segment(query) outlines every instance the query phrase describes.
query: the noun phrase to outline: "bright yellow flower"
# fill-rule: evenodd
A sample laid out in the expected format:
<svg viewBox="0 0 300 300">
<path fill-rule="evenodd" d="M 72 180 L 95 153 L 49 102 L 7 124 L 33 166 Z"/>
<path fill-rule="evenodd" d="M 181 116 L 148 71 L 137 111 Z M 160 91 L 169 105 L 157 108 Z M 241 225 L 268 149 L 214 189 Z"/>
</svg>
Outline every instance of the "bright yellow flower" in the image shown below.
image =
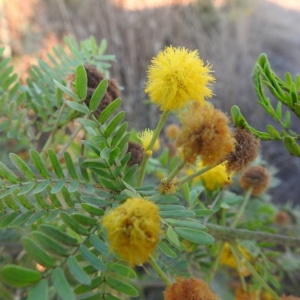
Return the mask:
<svg viewBox="0 0 300 300">
<path fill-rule="evenodd" d="M 152 138 L 154 133 L 154 131 L 149 129 L 145 129 L 144 131 L 138 134 L 138 138 L 140 139 L 142 144 L 145 151 L 147 151 Z M 155 142 L 154 147 L 153 145 L 152 151 L 156 151 L 160 149 L 160 142 L 158 138 Z"/>
<path fill-rule="evenodd" d="M 228 266 L 234 269 L 237 269 L 237 264 L 235 259 L 230 249 L 230 245 L 227 243 L 225 243 L 224 246 L 223 251 L 220 258 L 220 264 Z M 246 276 L 247 276 L 251 273 L 250 272 L 246 267 L 243 262 L 245 260 L 250 261 L 251 257 L 249 253 L 243 247 L 239 246 L 238 247 L 239 249 L 243 255 L 243 258 L 240 258 L 242 264 L 241 268 L 241 275 Z"/>
<path fill-rule="evenodd" d="M 159 208 L 152 202 L 146 199 L 134 198 L 129 198 L 126 202 L 114 209 L 104 216 L 102 224 L 107 230 L 107 236 L 111 250 L 116 252 L 127 262 L 132 265 L 138 265 L 143 263 L 148 260 L 149 256 L 154 250 L 159 240 L 159 235 L 161 231 L 160 226 Z"/>
<path fill-rule="evenodd" d="M 148 70 L 148 81 L 146 85 L 145 91 L 149 96 L 152 102 L 156 103 L 163 111 L 171 110 L 172 111 L 181 109 L 186 103 L 192 100 L 202 103 L 205 101 L 205 98 L 209 98 L 213 95 L 211 89 L 207 87 L 208 84 L 215 81 L 215 79 L 210 73 L 212 68 L 208 65 L 205 66 L 203 62 L 200 58 L 197 50 L 193 51 L 190 51 L 182 47 L 175 48 L 171 46 L 159 52 L 157 56 L 152 60 Z"/>
<path fill-rule="evenodd" d="M 207 190 L 213 191 L 217 189 L 217 188 L 221 188 L 228 184 L 230 184 L 232 180 L 231 178 L 226 171 L 226 167 L 225 166 L 221 164 L 202 174 L 193 179 L 193 184 L 200 180 L 202 181 Z M 187 175 L 191 175 L 195 172 L 203 168 L 204 167 L 202 163 L 203 162 L 199 162 L 196 167 L 196 171 L 191 168 L 190 168 L 186 171 Z"/>
</svg>

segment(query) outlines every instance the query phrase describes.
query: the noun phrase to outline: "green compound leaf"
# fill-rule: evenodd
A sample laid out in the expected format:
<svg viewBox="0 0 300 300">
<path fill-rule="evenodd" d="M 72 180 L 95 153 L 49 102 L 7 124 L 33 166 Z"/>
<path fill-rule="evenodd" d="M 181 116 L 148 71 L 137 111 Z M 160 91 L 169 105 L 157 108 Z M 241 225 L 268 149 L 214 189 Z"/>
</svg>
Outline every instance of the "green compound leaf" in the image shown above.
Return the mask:
<svg viewBox="0 0 300 300">
<path fill-rule="evenodd" d="M 213 244 L 215 241 L 213 237 L 207 233 L 199 230 L 189 228 L 179 227 L 175 227 L 174 229 L 177 234 L 183 238 L 187 240 L 196 244 L 206 245 L 209 244 Z"/>
<path fill-rule="evenodd" d="M 21 158 L 17 155 L 13 153 L 10 153 L 9 155 L 10 159 L 12 162 L 23 175 L 30 180 L 34 180 L 35 178 L 35 176 L 33 172 Z"/>
<path fill-rule="evenodd" d="M 64 155 L 65 162 L 67 166 L 68 171 L 70 175 L 73 178 L 71 179 L 77 180 L 78 178 L 76 171 L 76 169 L 73 162 L 71 155 L 67 152 L 65 152 Z"/>
<path fill-rule="evenodd" d="M 92 112 L 95 112 L 97 109 L 107 90 L 108 85 L 108 81 L 107 79 L 103 79 L 99 84 L 93 94 L 90 101 L 89 107 Z"/>
<path fill-rule="evenodd" d="M 193 217 L 195 216 L 195 212 L 187 210 L 178 210 L 174 211 L 160 211 L 159 213 L 161 217 L 166 218 L 182 218 L 182 219 L 186 218 Z"/>
<path fill-rule="evenodd" d="M 36 184 L 35 182 L 31 182 L 29 183 L 19 190 L 19 191 L 17 195 L 18 196 L 24 195 L 25 194 L 32 190 L 32 189 Z"/>
<path fill-rule="evenodd" d="M 46 250 L 51 252 L 58 256 L 68 256 L 68 252 L 65 248 L 55 241 L 53 240 L 43 233 L 38 231 L 33 231 L 31 234 L 34 239 Z"/>
<path fill-rule="evenodd" d="M 135 272 L 131 268 L 127 267 L 127 266 L 112 262 L 108 262 L 107 265 L 108 270 L 112 271 L 120 275 L 133 279 L 137 278 L 137 276 Z"/>
<path fill-rule="evenodd" d="M 177 256 L 176 252 L 173 251 L 167 244 L 162 241 L 160 241 L 158 245 L 159 249 L 166 255 L 172 258 L 176 258 Z"/>
<path fill-rule="evenodd" d="M 0 273 L 0 277 L 1 281 L 10 286 L 19 288 L 22 287 L 26 287 L 37 282 L 41 279 L 41 273 L 37 271 L 29 269 L 14 265 L 6 265 L 1 269 Z"/>
<path fill-rule="evenodd" d="M 14 212 L 10 214 L 5 217 L 4 218 L 0 223 L 0 229 L 5 228 L 10 226 L 20 214 L 19 212 Z"/>
<path fill-rule="evenodd" d="M 109 250 L 107 245 L 94 234 L 91 234 L 89 240 L 93 246 L 94 246 L 97 251 L 105 256 L 107 256 L 109 254 Z"/>
<path fill-rule="evenodd" d="M 43 279 L 35 285 L 32 289 L 30 289 L 27 299 L 28 300 L 37 300 L 35 299 L 44 300 L 48 300 L 48 283 L 46 279 Z"/>
<path fill-rule="evenodd" d="M 82 101 L 81 100 L 75 93 L 70 90 L 65 86 L 60 83 L 56 80 L 53 80 L 56 86 L 62 91 L 78 102 Z M 71 102 L 70 100 L 69 102 Z"/>
<path fill-rule="evenodd" d="M 50 177 L 50 175 L 45 164 L 40 155 L 36 150 L 32 149 L 30 151 L 30 155 L 33 162 L 39 172 L 44 178 L 49 179 Z"/>
<path fill-rule="evenodd" d="M 81 205 L 82 209 L 89 213 L 89 214 L 97 216 L 101 216 L 104 215 L 104 210 L 93 205 L 88 204 L 86 203 L 82 203 Z"/>
<path fill-rule="evenodd" d="M 78 245 L 78 241 L 74 238 L 65 233 L 58 229 L 50 225 L 42 224 L 39 228 L 41 231 L 50 236 L 50 237 L 63 244 L 70 247 L 74 247 Z"/>
<path fill-rule="evenodd" d="M 137 297 L 139 295 L 137 290 L 133 287 L 132 286 L 114 278 L 110 277 L 106 277 L 106 281 L 109 286 L 114 289 L 120 292 L 133 297 Z"/>
<path fill-rule="evenodd" d="M 71 273 L 78 282 L 86 285 L 90 285 L 91 283 L 91 279 L 84 271 L 74 256 L 70 256 L 67 261 L 67 264 L 69 269 Z"/>
<path fill-rule="evenodd" d="M 106 107 L 100 115 L 99 120 L 100 123 L 103 124 L 107 121 L 110 116 L 118 109 L 122 102 L 120 98 L 117 98 Z"/>
<path fill-rule="evenodd" d="M 66 278 L 62 269 L 61 268 L 57 268 L 52 272 L 51 277 L 52 281 L 57 292 L 60 297 L 64 300 L 74 300 L 76 299 L 68 282 Z"/>
<path fill-rule="evenodd" d="M 35 213 L 31 211 L 27 211 L 27 212 L 17 218 L 11 223 L 10 224 L 8 227 L 10 228 L 17 227 L 25 223 L 25 222 Z"/>
<path fill-rule="evenodd" d="M 72 230 L 81 235 L 88 235 L 89 233 L 89 231 L 84 227 L 72 218 L 67 214 L 65 212 L 61 212 L 60 215 L 62 219 L 62 221 L 72 229 Z"/>
<path fill-rule="evenodd" d="M 125 116 L 125 112 L 123 111 L 121 111 L 114 117 L 108 125 L 103 134 L 105 137 L 109 137 L 117 127 L 122 120 L 123 120 Z"/>
<path fill-rule="evenodd" d="M 82 104 L 80 104 L 76 102 L 68 101 L 67 99 L 66 103 L 69 107 L 76 111 L 86 114 L 90 114 L 91 113 L 87 106 Z"/>
<path fill-rule="evenodd" d="M 84 66 L 80 65 L 76 68 L 75 74 L 76 72 L 75 85 L 75 89 L 76 93 L 79 97 L 82 100 L 86 99 L 87 91 L 87 75 Z"/>
<path fill-rule="evenodd" d="M 0 163 L 0 177 L 1 177 L 7 180 L 12 183 L 17 183 L 19 182 L 19 178 L 8 168 L 1 162 Z"/>
<path fill-rule="evenodd" d="M 171 244 L 177 247 L 180 247 L 180 244 L 179 239 L 177 234 L 172 227 L 168 227 L 166 234 L 167 232 L 167 238 Z"/>
<path fill-rule="evenodd" d="M 86 293 L 93 290 L 93 289 L 98 288 L 103 280 L 103 278 L 101 277 L 97 277 L 93 279 L 90 285 L 87 285 L 81 284 L 75 287 L 74 292 L 78 295 Z"/>
<path fill-rule="evenodd" d="M 72 214 L 71 217 L 79 223 L 85 226 L 92 226 L 97 225 L 99 221 L 96 219 L 82 214 L 76 213 Z"/>
<path fill-rule="evenodd" d="M 39 245 L 29 238 L 27 237 L 23 238 L 22 239 L 22 244 L 27 252 L 31 255 L 34 260 L 43 266 L 47 268 L 51 268 L 55 267 L 56 264 L 54 259 L 42 249 L 41 248 Z"/>
<path fill-rule="evenodd" d="M 65 183 L 64 181 L 59 181 L 55 183 L 52 188 L 51 191 L 52 194 L 56 194 L 57 193 L 64 187 Z"/>
<path fill-rule="evenodd" d="M 87 261 L 95 268 L 101 271 L 106 271 L 106 267 L 104 263 L 102 262 L 100 258 L 99 258 L 90 251 L 85 245 L 81 245 L 80 248 L 80 252 L 83 258 Z"/>
<path fill-rule="evenodd" d="M 184 220 L 168 219 L 168 218 L 164 220 L 168 223 L 168 224 L 177 226 L 190 228 L 194 229 L 205 230 L 206 228 L 205 226 L 199 223 L 199 221 L 189 220 Z"/>
<path fill-rule="evenodd" d="M 48 149 L 48 152 L 49 158 L 55 173 L 58 177 L 58 178 L 63 179 L 65 178 L 63 171 L 61 167 L 61 165 L 55 153 L 52 149 Z"/>
</svg>

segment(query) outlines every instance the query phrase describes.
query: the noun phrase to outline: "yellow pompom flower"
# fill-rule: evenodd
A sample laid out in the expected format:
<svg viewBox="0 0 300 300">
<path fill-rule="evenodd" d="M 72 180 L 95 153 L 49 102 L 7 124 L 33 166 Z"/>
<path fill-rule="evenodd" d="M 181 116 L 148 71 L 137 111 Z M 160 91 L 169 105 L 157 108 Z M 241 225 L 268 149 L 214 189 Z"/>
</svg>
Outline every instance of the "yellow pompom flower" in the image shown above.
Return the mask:
<svg viewBox="0 0 300 300">
<path fill-rule="evenodd" d="M 162 111 L 169 111 L 179 110 L 188 102 L 192 100 L 202 103 L 208 98 L 212 97 L 212 91 L 207 85 L 216 80 L 210 73 L 212 68 L 208 65 L 205 66 L 203 62 L 200 58 L 197 50 L 191 51 L 182 47 L 175 48 L 171 46 L 159 52 L 157 56 L 153 58 L 148 69 L 148 81 L 146 84 L 145 92 L 149 95 L 151 101 L 158 105 Z"/>
<path fill-rule="evenodd" d="M 108 214 L 104 216 L 102 223 L 107 230 L 107 236 L 109 243 L 110 250 L 117 253 L 126 261 L 133 266 L 141 264 L 147 261 L 150 255 L 154 250 L 159 240 L 159 235 L 161 231 L 160 226 L 159 208 L 152 202 L 148 200 L 140 198 L 129 198 L 127 201 L 116 208 L 111 210 Z"/>
<path fill-rule="evenodd" d="M 224 246 L 223 251 L 220 258 L 220 264 L 228 266 L 234 269 L 237 269 L 237 264 L 235 259 L 231 251 L 230 246 L 228 243 L 225 243 Z M 241 258 L 241 262 L 242 264 L 241 269 L 240 271 L 242 276 L 248 276 L 250 273 L 250 271 L 248 270 L 243 262 L 244 260 L 250 261 L 251 257 L 247 250 L 241 246 L 238 246 L 239 249 L 243 255 L 243 258 Z"/>
<path fill-rule="evenodd" d="M 144 131 L 138 134 L 138 138 L 139 138 L 142 144 L 145 151 L 147 151 L 152 138 L 154 133 L 154 131 L 149 129 L 145 129 Z M 154 147 L 153 145 L 152 151 L 156 151 L 160 149 L 160 143 L 158 138 L 155 142 Z"/>
<path fill-rule="evenodd" d="M 206 188 L 207 190 L 212 191 L 216 190 L 218 188 L 222 188 L 226 185 L 231 183 L 232 182 L 231 178 L 226 171 L 226 167 L 222 164 L 219 165 L 200 175 L 194 178 L 192 182 L 194 184 L 199 180 L 201 180 Z M 191 168 L 187 169 L 186 173 L 187 173 L 188 176 L 203 168 L 204 167 L 202 162 L 199 162 L 196 167 L 196 171 Z"/>
</svg>

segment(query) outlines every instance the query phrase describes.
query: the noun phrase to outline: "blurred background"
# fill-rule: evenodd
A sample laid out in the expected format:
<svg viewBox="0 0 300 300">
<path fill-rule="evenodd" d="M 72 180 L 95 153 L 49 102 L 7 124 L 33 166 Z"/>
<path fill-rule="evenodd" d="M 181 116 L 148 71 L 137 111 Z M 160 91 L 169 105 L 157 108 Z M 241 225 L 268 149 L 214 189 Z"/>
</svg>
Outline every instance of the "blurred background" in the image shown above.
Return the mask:
<svg viewBox="0 0 300 300">
<path fill-rule="evenodd" d="M 151 59 L 160 50 L 169 45 L 182 46 L 192 49 L 198 49 L 202 59 L 213 65 L 215 79 L 213 104 L 229 114 L 232 104 L 237 104 L 251 125 L 260 130 L 265 130 L 265 125 L 273 122 L 257 103 L 251 79 L 252 69 L 259 54 L 263 52 L 268 55 L 272 67 L 282 78 L 287 70 L 294 76 L 299 73 L 300 65 L 299 53 L 300 49 L 300 0 L 135 0 L 0 0 L 0 41 L 6 48 L 6 55 L 12 55 L 15 69 L 24 82 L 31 65 L 36 63 L 38 59 L 47 59 L 46 53 L 55 45 L 62 42 L 65 35 L 73 35 L 78 41 L 94 36 L 97 40 L 106 39 L 108 43 L 108 53 L 116 55 L 116 61 L 112 64 L 111 77 L 116 78 L 122 87 L 123 108 L 127 111 L 127 119 L 131 127 L 140 130 L 146 127 L 154 128 L 160 113 L 156 107 L 143 105 L 146 97 L 143 91 L 147 67 Z M 282 181 L 279 187 L 273 189 L 274 201 L 284 203 L 289 200 L 296 204 L 300 190 L 299 180 L 300 170 L 300 160 L 289 156 L 280 142 L 262 142 L 262 156 L 270 164 L 278 169 L 278 176 Z M 298 129 L 297 120 L 293 121 L 294 130 Z"/>
</svg>

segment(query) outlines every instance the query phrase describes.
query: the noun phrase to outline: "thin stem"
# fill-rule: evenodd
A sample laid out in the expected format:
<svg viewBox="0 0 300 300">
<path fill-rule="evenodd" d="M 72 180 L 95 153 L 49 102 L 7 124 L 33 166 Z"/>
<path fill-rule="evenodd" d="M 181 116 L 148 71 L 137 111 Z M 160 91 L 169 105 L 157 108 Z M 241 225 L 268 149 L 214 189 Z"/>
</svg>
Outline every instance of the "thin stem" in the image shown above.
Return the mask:
<svg viewBox="0 0 300 300">
<path fill-rule="evenodd" d="M 148 151 L 146 150 L 152 150 L 153 146 L 154 146 L 155 142 L 159 136 L 164 124 L 165 124 L 169 111 L 164 111 L 160 118 L 160 119 L 154 132 L 151 140 L 147 149 L 144 150 Z M 138 186 L 141 186 L 144 180 L 145 175 L 146 171 L 147 164 L 150 157 L 148 155 L 144 155 L 143 161 L 141 166 L 140 173 L 138 181 Z"/>
<path fill-rule="evenodd" d="M 170 183 L 175 177 L 182 169 L 186 164 L 186 161 L 183 159 L 172 171 L 169 175 L 166 180 L 166 183 Z"/>
<path fill-rule="evenodd" d="M 222 242 L 221 243 L 218 250 L 216 257 L 214 259 L 214 263 L 209 274 L 207 278 L 207 282 L 210 283 L 214 276 L 219 266 L 220 259 L 223 251 L 224 249 L 224 244 L 226 243 Z"/>
<path fill-rule="evenodd" d="M 70 136 L 66 143 L 65 143 L 61 149 L 58 153 L 57 156 L 59 160 L 70 145 L 80 131 L 81 129 L 82 131 L 83 125 L 81 124 L 77 126 L 77 127 Z M 86 119 L 87 119 L 88 115 L 87 115 L 83 118 Z"/>
<path fill-rule="evenodd" d="M 252 265 L 248 262 L 246 258 L 245 257 L 245 261 L 244 261 L 246 268 L 250 271 L 253 276 L 260 284 L 265 290 L 271 294 L 274 300 L 280 300 L 280 298 L 266 282 L 258 273 Z M 234 241 L 231 245 L 234 250 L 240 257 L 244 257 L 242 252 L 239 250 L 237 245 Z"/>
<path fill-rule="evenodd" d="M 234 257 L 237 267 L 238 273 L 241 283 L 243 291 L 247 292 L 247 287 L 244 276 L 242 274 L 242 269 L 243 267 L 242 262 L 237 251 L 236 250 L 231 244 L 230 246 L 230 250 L 232 253 Z"/>
<path fill-rule="evenodd" d="M 300 247 L 300 238 L 289 237 L 282 235 L 273 234 L 261 232 L 252 231 L 241 229 L 237 229 L 229 228 L 209 223 L 205 225 L 208 229 L 210 234 L 217 240 L 228 241 L 228 242 L 233 241 L 237 239 L 244 240 L 251 240 L 261 242 L 259 241 L 274 243 L 278 245 L 288 246 L 295 247 Z"/>
<path fill-rule="evenodd" d="M 48 139 L 44 145 L 42 151 L 41 150 L 42 155 L 45 155 L 47 148 L 51 145 L 53 138 L 58 130 L 59 129 L 59 125 L 61 117 L 63 113 L 63 111 L 66 105 L 66 103 L 64 102 L 61 107 L 58 114 L 57 119 L 51 132 L 48 138 Z"/>
<path fill-rule="evenodd" d="M 179 179 L 178 185 L 181 185 L 185 183 L 190 181 L 196 177 L 203 174 L 204 173 L 210 170 L 218 165 L 222 163 L 222 162 L 219 163 L 211 166 L 207 166 L 199 170 L 191 175 L 185 177 L 180 180 Z"/>
<path fill-rule="evenodd" d="M 250 188 L 246 193 L 244 197 L 243 201 L 239 209 L 233 222 L 230 227 L 231 228 L 236 228 L 241 218 L 244 213 L 246 207 L 250 199 L 253 189 L 254 188 Z"/>
<path fill-rule="evenodd" d="M 153 269 L 158 275 L 165 284 L 167 286 L 171 285 L 172 284 L 168 277 L 166 275 L 159 266 L 154 259 L 152 255 L 150 255 L 150 257 L 148 261 L 152 267 Z"/>
</svg>

